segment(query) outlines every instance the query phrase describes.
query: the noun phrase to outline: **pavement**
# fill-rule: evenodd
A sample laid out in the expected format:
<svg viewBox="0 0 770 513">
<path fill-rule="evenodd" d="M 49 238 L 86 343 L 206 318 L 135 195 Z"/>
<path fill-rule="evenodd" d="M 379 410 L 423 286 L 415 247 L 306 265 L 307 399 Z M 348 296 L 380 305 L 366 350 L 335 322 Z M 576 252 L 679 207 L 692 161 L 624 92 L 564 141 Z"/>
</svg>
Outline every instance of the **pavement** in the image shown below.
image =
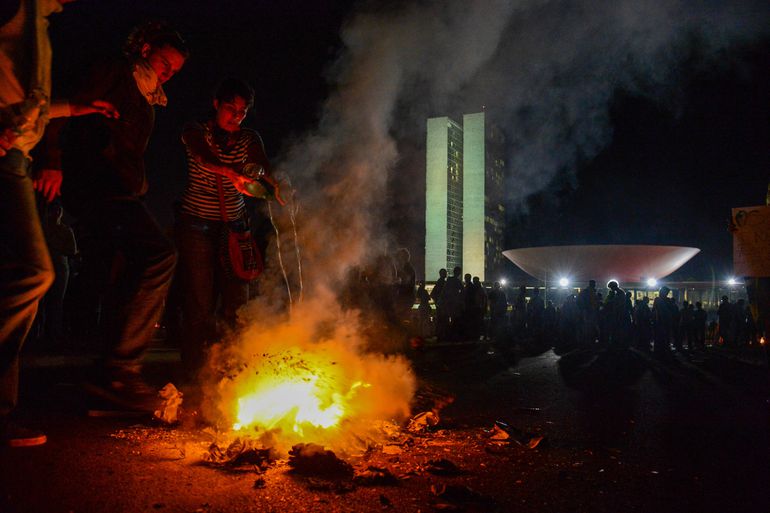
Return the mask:
<svg viewBox="0 0 770 513">
<path fill-rule="evenodd" d="M 413 414 L 441 401 L 439 424 L 424 432 L 395 434 L 390 443 L 348 458 L 357 475 L 349 480 L 297 475 L 283 458 L 267 467 L 226 468 L 203 464 L 214 435 L 200 425 L 162 426 L 147 419 L 86 416 L 75 385 L 92 358 L 88 355 L 26 355 L 22 375 L 21 420 L 45 430 L 50 442 L 40 447 L 21 449 L 0 448 L 0 512 L 315 512 L 420 511 L 557 512 L 770 512 L 770 390 L 767 367 L 716 348 L 703 352 L 676 354 L 663 360 L 639 351 L 574 351 L 557 354 L 553 349 L 521 348 L 476 341 L 440 345 L 430 341 L 408 355 L 420 383 Z M 147 356 L 147 379 L 159 386 L 181 375 L 178 351 L 160 346 Z M 495 421 L 502 421 L 522 432 L 544 437 L 535 448 L 493 439 Z"/>
</svg>

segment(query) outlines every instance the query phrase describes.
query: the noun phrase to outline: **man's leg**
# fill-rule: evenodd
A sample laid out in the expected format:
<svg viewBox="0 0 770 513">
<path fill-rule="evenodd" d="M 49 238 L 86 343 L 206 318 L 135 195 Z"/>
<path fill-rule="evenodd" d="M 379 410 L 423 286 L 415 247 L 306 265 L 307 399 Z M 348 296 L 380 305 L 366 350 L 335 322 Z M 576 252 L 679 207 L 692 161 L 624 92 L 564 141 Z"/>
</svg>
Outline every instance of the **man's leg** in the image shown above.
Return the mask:
<svg viewBox="0 0 770 513">
<path fill-rule="evenodd" d="M 218 236 L 217 223 L 212 223 L 182 215 L 176 225 L 175 234 L 179 256 L 179 263 L 177 269 L 177 278 L 179 282 L 182 309 L 181 354 L 186 376 L 192 379 L 204 363 L 206 345 L 212 341 L 216 335 L 214 278 L 218 257 Z"/>
<path fill-rule="evenodd" d="M 40 224 L 31 180 L 27 175 L 28 161 L 20 152 L 13 150 L 0 159 L 0 422 L 4 422 L 6 417 L 16 405 L 18 393 L 18 365 L 19 353 L 34 319 L 39 302 L 53 281 L 54 273 Z"/>
<path fill-rule="evenodd" d="M 155 394 L 141 379 L 142 358 L 151 341 L 157 323 L 161 317 L 164 303 L 174 270 L 176 255 L 172 244 L 143 203 L 138 200 L 114 200 L 103 203 L 91 211 L 88 222 L 100 236 L 105 237 L 122 256 L 125 264 L 112 286 L 119 300 L 111 303 L 114 307 L 105 335 L 106 353 L 102 390 L 107 398 L 123 407 L 145 411 L 153 409 Z"/>
</svg>

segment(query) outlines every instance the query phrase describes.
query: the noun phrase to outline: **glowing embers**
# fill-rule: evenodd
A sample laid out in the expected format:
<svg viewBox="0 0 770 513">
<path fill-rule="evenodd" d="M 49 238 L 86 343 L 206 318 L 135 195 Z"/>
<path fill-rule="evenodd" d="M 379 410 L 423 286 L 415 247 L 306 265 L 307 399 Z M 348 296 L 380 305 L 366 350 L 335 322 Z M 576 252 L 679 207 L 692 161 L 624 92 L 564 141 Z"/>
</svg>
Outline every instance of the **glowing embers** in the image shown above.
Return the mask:
<svg viewBox="0 0 770 513">
<path fill-rule="evenodd" d="M 361 388 L 371 386 L 360 381 L 351 381 L 346 377 L 342 368 L 322 354 L 304 353 L 294 350 L 288 350 L 275 354 L 262 354 L 263 364 L 253 377 L 240 387 L 242 392 L 237 399 L 236 421 L 233 426 L 234 431 L 254 427 L 268 430 L 278 429 L 295 433 L 300 437 L 320 429 L 327 430 L 339 427 L 342 421 L 353 412 L 352 402 Z"/>
</svg>

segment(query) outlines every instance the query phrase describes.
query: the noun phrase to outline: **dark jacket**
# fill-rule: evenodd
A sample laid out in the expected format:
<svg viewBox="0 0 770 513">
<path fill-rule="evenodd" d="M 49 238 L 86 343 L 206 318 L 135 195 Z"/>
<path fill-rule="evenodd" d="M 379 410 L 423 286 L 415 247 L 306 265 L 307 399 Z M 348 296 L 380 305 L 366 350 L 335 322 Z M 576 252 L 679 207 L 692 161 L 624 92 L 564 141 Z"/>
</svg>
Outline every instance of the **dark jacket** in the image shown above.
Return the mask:
<svg viewBox="0 0 770 513">
<path fill-rule="evenodd" d="M 45 167 L 63 170 L 62 196 L 67 209 L 74 213 L 101 200 L 113 198 L 143 196 L 147 190 L 144 155 L 154 124 L 154 110 L 139 90 L 133 76 L 133 66 L 128 60 L 121 58 L 94 66 L 86 79 L 72 96 L 72 102 L 87 103 L 99 99 L 113 103 L 121 116 L 116 120 L 97 115 L 66 119 L 62 122 L 52 123 L 46 136 L 44 162 Z"/>
</svg>

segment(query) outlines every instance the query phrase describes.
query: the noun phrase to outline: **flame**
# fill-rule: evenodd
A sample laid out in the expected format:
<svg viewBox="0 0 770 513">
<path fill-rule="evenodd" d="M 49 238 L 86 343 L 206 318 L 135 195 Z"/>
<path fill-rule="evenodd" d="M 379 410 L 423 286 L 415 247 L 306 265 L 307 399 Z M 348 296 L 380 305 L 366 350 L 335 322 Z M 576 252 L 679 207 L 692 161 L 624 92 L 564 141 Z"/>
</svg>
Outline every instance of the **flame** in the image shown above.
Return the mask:
<svg viewBox="0 0 770 513">
<path fill-rule="evenodd" d="M 332 302 L 306 301 L 297 306 L 290 317 L 271 322 L 264 309 L 251 311 L 246 309 L 241 312 L 247 319 L 261 319 L 261 322 L 249 322 L 235 342 L 218 344 L 211 348 L 209 364 L 217 383 L 205 388 L 209 408 L 202 413 L 217 424 L 228 426 L 240 436 L 268 437 L 272 443 L 285 447 L 307 440 L 333 447 L 350 446 L 365 438 L 374 439 L 381 435 L 375 432 L 377 423 L 403 420 L 410 415 L 409 405 L 417 384 L 409 362 L 403 355 L 373 350 L 364 340 L 355 314 L 340 312 Z"/>
<path fill-rule="evenodd" d="M 350 410 L 350 403 L 358 388 L 372 386 L 360 381 L 354 382 L 344 394 L 329 386 L 325 386 L 319 375 L 307 370 L 292 374 L 289 368 L 286 373 L 267 380 L 256 390 L 237 399 L 237 421 L 233 425 L 234 430 L 242 430 L 249 427 L 258 426 L 269 430 L 280 426 L 289 427 L 295 433 L 303 437 L 307 426 L 326 429 L 340 426 L 340 422 Z"/>
</svg>

